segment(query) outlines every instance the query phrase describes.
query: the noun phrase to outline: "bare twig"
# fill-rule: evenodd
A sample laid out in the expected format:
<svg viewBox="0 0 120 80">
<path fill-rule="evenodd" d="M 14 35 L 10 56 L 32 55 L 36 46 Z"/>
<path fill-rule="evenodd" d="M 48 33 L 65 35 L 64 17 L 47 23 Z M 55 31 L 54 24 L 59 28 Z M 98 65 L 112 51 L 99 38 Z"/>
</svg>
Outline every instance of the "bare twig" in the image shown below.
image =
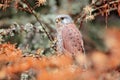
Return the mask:
<svg viewBox="0 0 120 80">
<path fill-rule="evenodd" d="M 47 27 L 45 24 L 43 25 L 42 21 L 38 17 L 34 10 L 31 6 L 27 0 L 23 0 L 24 2 L 28 7 L 30 9 L 30 13 L 33 14 L 37 21 L 40 23 L 41 26 L 42 26 L 42 28 L 46 34 L 49 40 L 52 42 L 53 42 L 53 38 L 49 35 L 49 33 L 46 31 L 45 27 Z M 45 26 L 45 27 L 44 26 Z"/>
<path fill-rule="evenodd" d="M 107 23 L 108 19 L 108 16 L 112 10 L 113 11 L 118 10 L 120 2 L 120 0 L 112 0 L 106 1 L 108 0 L 102 0 L 101 4 L 99 5 L 95 4 L 99 1 L 101 0 L 97 0 L 97 1 L 92 3 L 89 5 L 88 5 L 83 9 L 82 14 L 83 15 L 78 15 L 77 19 L 75 20 L 80 19 L 81 19 L 80 25 L 80 29 L 81 28 L 83 21 L 92 20 L 97 16 L 100 15 L 105 16 L 105 20 L 106 26 L 107 28 L 108 21 Z M 119 14 L 119 11 L 118 12 Z"/>
</svg>

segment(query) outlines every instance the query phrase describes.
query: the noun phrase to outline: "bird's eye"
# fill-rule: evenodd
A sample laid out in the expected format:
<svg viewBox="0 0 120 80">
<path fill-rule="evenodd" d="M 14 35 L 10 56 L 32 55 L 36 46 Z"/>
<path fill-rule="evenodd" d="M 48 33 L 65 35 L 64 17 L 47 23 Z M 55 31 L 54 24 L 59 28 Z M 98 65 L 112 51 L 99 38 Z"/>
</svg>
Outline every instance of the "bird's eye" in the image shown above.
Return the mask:
<svg viewBox="0 0 120 80">
<path fill-rule="evenodd" d="M 65 19 L 63 18 L 65 17 L 61 17 L 61 20 Z"/>
</svg>

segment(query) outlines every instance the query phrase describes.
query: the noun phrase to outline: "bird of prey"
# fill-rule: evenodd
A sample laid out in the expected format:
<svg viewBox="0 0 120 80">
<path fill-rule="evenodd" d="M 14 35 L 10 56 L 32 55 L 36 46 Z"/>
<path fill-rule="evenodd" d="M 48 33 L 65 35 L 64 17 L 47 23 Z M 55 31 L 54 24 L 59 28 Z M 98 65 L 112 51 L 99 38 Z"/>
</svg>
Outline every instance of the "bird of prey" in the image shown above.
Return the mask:
<svg viewBox="0 0 120 80">
<path fill-rule="evenodd" d="M 74 23 L 74 22 L 70 16 L 69 15 L 61 14 L 62 15 L 58 15 L 55 20 L 56 24 L 57 34 L 57 45 L 56 43 L 57 47 L 57 51 L 61 53 L 64 53 L 66 51 L 72 54 L 83 53 L 85 52 L 83 42 L 82 35 L 80 31 L 78 29 Z"/>
</svg>

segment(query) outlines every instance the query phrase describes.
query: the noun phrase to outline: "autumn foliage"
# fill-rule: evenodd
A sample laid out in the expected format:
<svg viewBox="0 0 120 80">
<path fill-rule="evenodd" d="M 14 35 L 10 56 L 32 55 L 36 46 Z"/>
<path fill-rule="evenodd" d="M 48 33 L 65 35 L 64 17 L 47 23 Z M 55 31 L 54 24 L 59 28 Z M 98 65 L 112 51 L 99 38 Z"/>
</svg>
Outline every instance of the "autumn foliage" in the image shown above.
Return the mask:
<svg viewBox="0 0 120 80">
<path fill-rule="evenodd" d="M 30 26 L 27 27 L 15 24 L 15 26 L 7 29 L 0 29 L 0 80 L 119 80 L 120 76 L 120 29 L 118 28 L 109 28 L 109 27 L 105 29 L 105 34 L 103 38 L 103 41 L 107 49 L 106 51 L 101 51 L 97 50 L 93 51 L 94 49 L 90 52 L 89 51 L 86 53 L 86 57 L 81 54 L 76 54 L 73 58 L 73 56 L 67 53 L 58 53 L 57 51 L 53 51 L 56 52 L 53 54 L 49 52 L 50 55 L 46 56 L 42 54 L 41 50 L 36 50 L 36 53 L 28 52 L 28 54 L 24 53 L 25 52 L 21 49 L 17 48 L 18 46 L 14 44 L 12 44 L 4 40 L 5 36 L 12 36 L 17 34 L 16 32 L 22 33 L 23 32 L 33 32 L 39 32 L 40 34 L 45 33 L 50 41 L 54 44 L 54 40 L 51 35 L 50 32 L 48 33 L 47 29 L 50 24 L 52 24 L 52 21 L 51 23 L 46 25 L 44 21 L 43 22 L 42 17 L 39 18 L 35 10 L 36 8 L 40 7 L 50 0 L 4 0 L 0 0 L 0 9 L 4 11 L 5 11 L 9 8 L 15 8 L 16 12 L 18 10 L 32 14 L 40 25 L 42 30 L 40 30 L 34 26 L 30 29 L 29 30 Z M 82 11 L 77 13 L 76 16 L 75 22 L 76 24 L 77 22 L 81 29 L 81 27 L 83 22 L 89 20 L 94 20 L 96 16 L 100 15 L 105 17 L 105 22 L 107 27 L 107 25 L 108 17 L 112 11 L 117 11 L 117 13 L 120 17 L 120 0 L 91 0 L 90 4 L 85 6 Z M 58 2 L 56 6 L 52 7 L 53 8 L 50 12 L 60 6 L 59 1 L 60 0 L 53 0 Z M 82 66 L 84 65 L 88 66 L 85 68 Z M 33 3 L 32 5 L 30 1 L 34 2 Z M 53 47 L 49 47 L 54 49 L 54 45 Z M 73 0 L 69 0 L 67 1 L 71 1 Z M 74 14 L 70 14 L 73 15 L 74 17 Z M 50 21 L 52 20 L 47 19 Z M 55 11 L 58 12 L 60 11 Z"/>
<path fill-rule="evenodd" d="M 67 54 L 57 54 L 49 56 L 41 56 L 37 54 L 29 55 L 24 55 L 21 50 L 16 48 L 15 45 L 9 43 L 5 43 L 0 45 L 0 80 L 20 80 L 22 74 L 26 74 L 30 76 L 31 79 L 40 80 L 96 80 L 100 79 L 111 80 L 119 79 L 120 76 L 119 71 L 120 59 L 119 61 L 120 55 L 120 43 L 119 45 L 120 37 L 120 29 L 119 29 L 114 28 L 106 30 L 106 32 L 104 37 L 104 41 L 108 49 L 108 52 L 94 51 L 93 52 L 86 55 L 87 69 L 83 69 L 79 64 L 79 59 L 80 60 L 83 59 L 80 55 L 76 55 L 76 60 L 76 61 L 74 60 L 71 55 Z M 76 64 L 76 62 L 77 60 L 78 64 Z"/>
</svg>

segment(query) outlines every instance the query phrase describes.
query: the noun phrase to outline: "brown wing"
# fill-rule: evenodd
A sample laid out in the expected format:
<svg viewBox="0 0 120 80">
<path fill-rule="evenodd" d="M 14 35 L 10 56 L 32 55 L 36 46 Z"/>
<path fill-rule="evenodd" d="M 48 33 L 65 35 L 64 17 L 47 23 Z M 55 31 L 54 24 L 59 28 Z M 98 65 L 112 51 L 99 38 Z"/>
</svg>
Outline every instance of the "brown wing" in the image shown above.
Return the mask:
<svg viewBox="0 0 120 80">
<path fill-rule="evenodd" d="M 79 52 L 83 52 L 83 43 L 82 36 L 80 32 L 76 27 L 74 24 L 69 24 L 65 25 L 65 26 L 62 32 L 62 36 L 64 49 L 73 54 L 75 54 Z"/>
</svg>

